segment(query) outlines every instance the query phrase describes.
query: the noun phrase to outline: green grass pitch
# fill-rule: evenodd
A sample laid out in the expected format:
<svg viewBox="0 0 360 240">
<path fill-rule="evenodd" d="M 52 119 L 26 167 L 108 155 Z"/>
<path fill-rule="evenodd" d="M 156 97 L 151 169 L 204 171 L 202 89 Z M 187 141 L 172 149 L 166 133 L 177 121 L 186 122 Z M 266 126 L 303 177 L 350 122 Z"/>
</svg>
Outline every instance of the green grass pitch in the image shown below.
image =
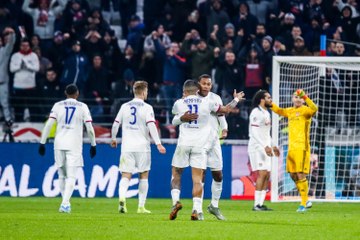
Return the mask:
<svg viewBox="0 0 360 240">
<path fill-rule="evenodd" d="M 251 212 L 252 201 L 241 201 L 221 200 L 220 205 L 222 211 L 228 221 L 218 221 L 211 215 L 205 212 L 205 221 L 190 221 L 192 201 L 188 199 L 182 201 L 184 206 L 175 221 L 168 220 L 171 203 L 171 199 L 148 199 L 146 207 L 153 212 L 148 215 L 136 214 L 137 204 L 137 199 L 127 199 L 128 214 L 121 214 L 117 213 L 117 199 L 98 198 L 90 199 L 72 198 L 72 214 L 62 214 L 57 212 L 61 198 L 44 198 L 40 197 L 20 198 L 0 197 L 0 233 L 1 239 L 127 239 L 243 239 L 339 239 L 360 239 L 360 203 L 313 203 L 313 209 L 303 214 L 295 212 L 299 203 L 285 203 L 267 204 L 275 210 L 271 212 Z M 204 210 L 209 203 L 209 199 L 204 199 Z"/>
</svg>

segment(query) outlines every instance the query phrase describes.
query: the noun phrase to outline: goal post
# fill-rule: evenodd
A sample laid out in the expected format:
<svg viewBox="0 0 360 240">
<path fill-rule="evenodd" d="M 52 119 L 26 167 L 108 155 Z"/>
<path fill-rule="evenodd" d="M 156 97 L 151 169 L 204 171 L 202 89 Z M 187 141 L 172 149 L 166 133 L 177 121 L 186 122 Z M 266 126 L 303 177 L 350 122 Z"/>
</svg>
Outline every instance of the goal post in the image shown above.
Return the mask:
<svg viewBox="0 0 360 240">
<path fill-rule="evenodd" d="M 299 88 L 303 89 L 319 108 L 317 113 L 313 116 L 310 131 L 311 157 L 311 169 L 308 177 L 309 183 L 309 198 L 314 201 L 329 201 L 360 202 L 360 57 L 317 57 L 275 56 L 273 60 L 272 73 L 272 100 L 283 108 L 293 106 L 291 98 L 294 91 Z M 271 198 L 272 202 L 287 201 L 299 201 L 300 197 L 295 185 L 286 171 L 286 158 L 288 146 L 288 138 L 287 119 L 272 113 L 272 134 L 273 142 L 279 147 L 281 154 L 279 158 L 273 160 L 271 176 Z"/>
</svg>

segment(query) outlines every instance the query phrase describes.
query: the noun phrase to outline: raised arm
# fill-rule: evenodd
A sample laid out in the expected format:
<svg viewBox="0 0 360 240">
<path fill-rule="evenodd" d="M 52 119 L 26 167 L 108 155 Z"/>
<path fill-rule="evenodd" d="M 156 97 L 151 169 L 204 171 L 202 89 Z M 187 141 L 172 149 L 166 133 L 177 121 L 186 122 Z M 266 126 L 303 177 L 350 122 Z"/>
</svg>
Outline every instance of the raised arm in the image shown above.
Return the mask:
<svg viewBox="0 0 360 240">
<path fill-rule="evenodd" d="M 272 111 L 281 116 L 288 117 L 287 109 L 283 108 L 281 108 L 277 105 L 274 103 L 272 103 L 272 106 L 270 108 Z"/>
</svg>

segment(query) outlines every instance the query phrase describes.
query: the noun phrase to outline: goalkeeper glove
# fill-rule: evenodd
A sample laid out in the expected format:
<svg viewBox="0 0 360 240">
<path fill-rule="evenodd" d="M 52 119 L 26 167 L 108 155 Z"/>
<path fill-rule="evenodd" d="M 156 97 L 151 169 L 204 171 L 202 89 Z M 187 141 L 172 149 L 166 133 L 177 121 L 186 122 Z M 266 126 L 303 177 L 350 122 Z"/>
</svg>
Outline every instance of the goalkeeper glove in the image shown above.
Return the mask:
<svg viewBox="0 0 360 240">
<path fill-rule="evenodd" d="M 95 157 L 96 153 L 96 146 L 91 146 L 90 149 L 90 157 L 93 158 Z"/>
<path fill-rule="evenodd" d="M 45 144 L 40 144 L 38 149 L 38 153 L 42 156 L 44 156 L 46 148 L 45 150 Z"/>
<path fill-rule="evenodd" d="M 296 90 L 295 94 L 300 97 L 304 99 L 308 98 L 307 97 L 307 96 L 304 91 L 303 89 L 300 89 Z"/>
</svg>

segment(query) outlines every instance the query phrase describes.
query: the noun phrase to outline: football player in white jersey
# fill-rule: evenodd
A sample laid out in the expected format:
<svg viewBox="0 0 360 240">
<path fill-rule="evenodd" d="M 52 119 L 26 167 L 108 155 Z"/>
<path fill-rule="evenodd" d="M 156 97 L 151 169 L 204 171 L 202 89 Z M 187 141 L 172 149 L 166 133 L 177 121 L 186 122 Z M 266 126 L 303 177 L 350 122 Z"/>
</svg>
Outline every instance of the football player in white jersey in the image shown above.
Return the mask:
<svg viewBox="0 0 360 240">
<path fill-rule="evenodd" d="M 149 210 L 145 209 L 145 204 L 149 185 L 148 184 L 148 177 L 151 163 L 150 140 L 149 132 L 153 139 L 160 153 L 165 154 L 166 150 L 161 143 L 155 123 L 154 112 L 152 106 L 143 101 L 147 99 L 148 91 L 148 84 L 144 81 L 136 81 L 133 86 L 134 99 L 122 105 L 113 123 L 111 135 L 112 135 L 111 146 L 115 148 L 117 147 L 117 142 L 116 138 L 120 125 L 122 128 L 122 139 L 119 169 L 122 175 L 119 185 L 119 213 L 127 213 L 126 202 L 126 194 L 132 174 L 139 172 L 140 177 L 139 186 L 139 200 L 137 213 L 151 213 Z"/>
<path fill-rule="evenodd" d="M 197 82 L 190 80 L 186 80 L 183 87 L 184 98 L 176 101 L 173 107 L 173 112 L 175 116 L 172 123 L 175 125 L 180 125 L 180 131 L 177 146 L 172 161 L 172 168 L 171 193 L 173 202 L 173 206 L 170 215 L 170 220 L 176 219 L 178 211 L 182 209 L 182 205 L 179 200 L 180 198 L 180 185 L 181 175 L 184 168 L 191 166 L 192 170 L 193 190 L 193 208 L 191 220 L 199 220 L 199 213 L 202 209 L 202 182 L 203 172 L 206 168 L 207 151 L 211 146 L 211 140 L 209 143 L 208 139 L 212 139 L 212 133 L 209 121 L 211 113 L 226 113 L 238 103 L 244 95 L 242 92 L 235 94 L 235 98 L 229 105 L 225 107 L 215 102 L 197 95 L 199 89 Z M 183 116 L 188 116 L 191 114 L 193 120 L 189 121 L 185 120 Z"/>
<path fill-rule="evenodd" d="M 263 204 L 265 199 L 267 189 L 270 176 L 271 166 L 271 157 L 275 155 L 278 157 L 280 153 L 278 148 L 276 146 L 272 146 L 272 142 L 270 134 L 271 126 L 271 118 L 268 109 L 272 104 L 272 99 L 269 93 L 265 90 L 259 90 L 254 96 L 252 100 L 252 110 L 249 119 L 249 135 L 248 152 L 252 170 L 257 172 L 256 186 L 254 196 L 254 204 L 253 211 L 261 211 L 272 210 Z"/>
<path fill-rule="evenodd" d="M 48 119 L 42 132 L 39 149 L 39 154 L 43 156 L 45 153 L 45 144 L 51 128 L 56 121 L 57 124 L 54 145 L 55 165 L 58 167 L 59 185 L 62 196 L 62 202 L 59 209 L 59 212 L 70 213 L 71 209 L 70 199 L 74 189 L 76 179 L 76 175 L 78 168 L 83 167 L 84 163 L 82 154 L 83 140 L 83 125 L 85 124 L 91 144 L 90 153 L 92 159 L 96 154 L 96 150 L 95 133 L 92 124 L 92 119 L 87 105 L 86 104 L 76 100 L 80 94 L 75 84 L 70 84 L 65 88 L 66 100 L 60 101 L 54 104 L 51 111 Z"/>
</svg>

